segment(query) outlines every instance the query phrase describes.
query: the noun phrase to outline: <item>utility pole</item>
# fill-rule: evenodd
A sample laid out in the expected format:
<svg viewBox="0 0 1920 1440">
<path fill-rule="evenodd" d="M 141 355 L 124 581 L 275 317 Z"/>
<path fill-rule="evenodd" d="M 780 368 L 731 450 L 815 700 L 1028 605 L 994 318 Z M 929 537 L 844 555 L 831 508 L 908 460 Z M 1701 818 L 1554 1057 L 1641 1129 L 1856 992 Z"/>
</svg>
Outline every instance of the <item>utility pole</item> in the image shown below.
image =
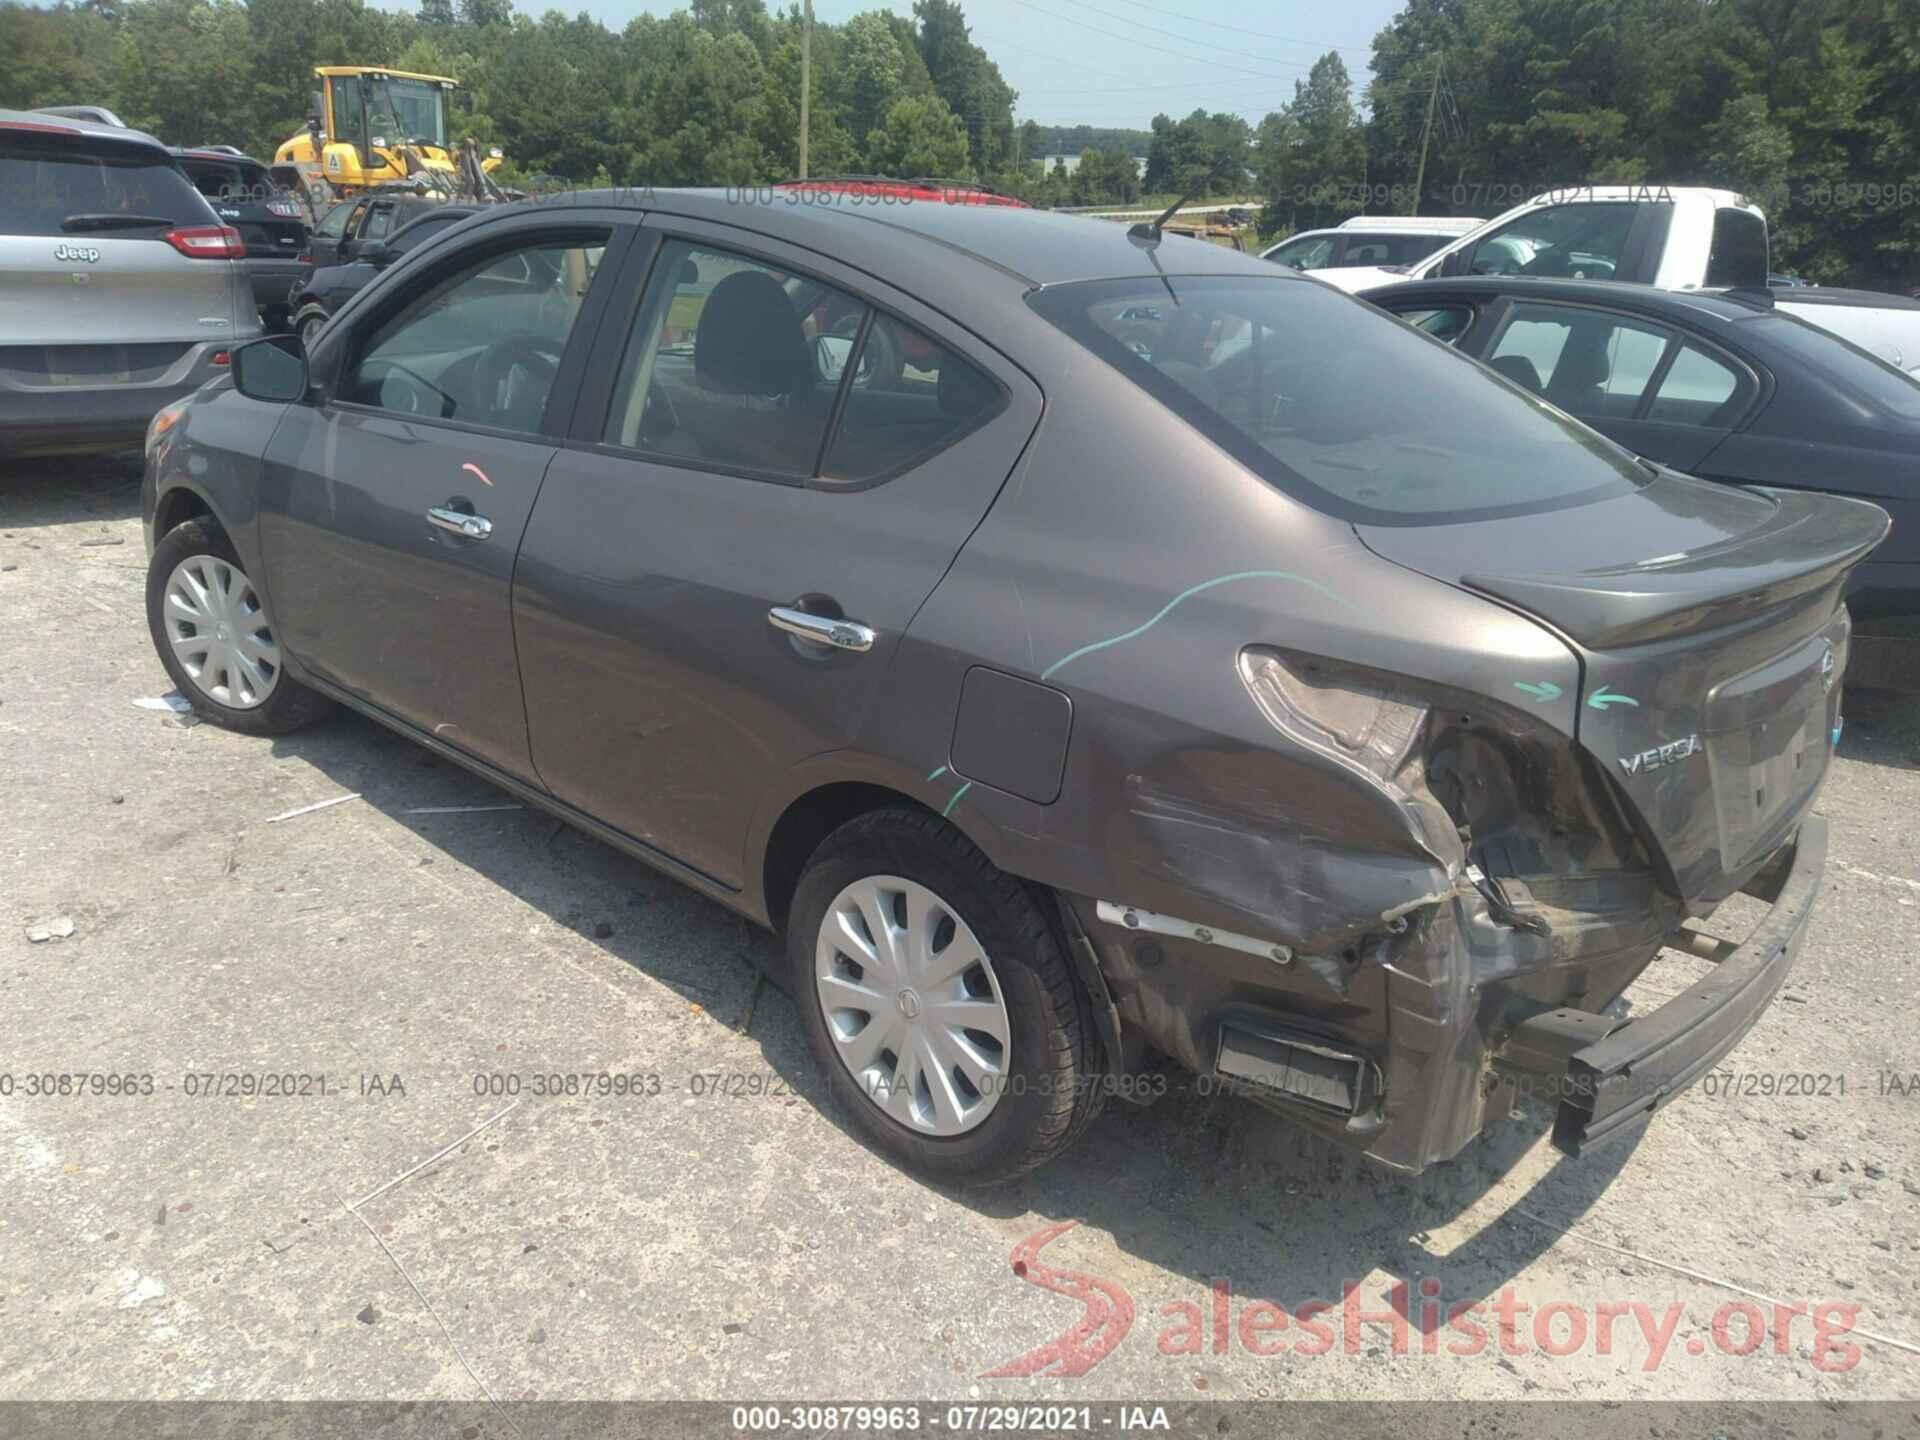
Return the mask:
<svg viewBox="0 0 1920 1440">
<path fill-rule="evenodd" d="M 810 41 L 812 22 L 812 9 L 811 0 L 805 0 L 802 39 L 802 84 L 800 102 L 798 153 L 798 179 L 805 180 L 808 176 L 808 142 L 810 95 Z"/>
<path fill-rule="evenodd" d="M 1424 172 L 1444 56 L 1436 56 L 1434 73 L 1424 125 L 1411 214 L 1417 216 L 1423 193 Z"/>
</svg>

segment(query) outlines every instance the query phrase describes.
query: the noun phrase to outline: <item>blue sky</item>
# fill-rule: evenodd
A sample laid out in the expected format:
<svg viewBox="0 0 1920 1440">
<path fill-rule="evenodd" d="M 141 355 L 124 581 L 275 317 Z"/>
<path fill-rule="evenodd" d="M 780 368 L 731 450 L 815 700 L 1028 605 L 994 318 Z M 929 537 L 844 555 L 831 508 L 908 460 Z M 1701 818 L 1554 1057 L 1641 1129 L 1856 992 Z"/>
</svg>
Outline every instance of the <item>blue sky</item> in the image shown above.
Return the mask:
<svg viewBox="0 0 1920 1440">
<path fill-rule="evenodd" d="M 1047 123 L 1145 127 L 1157 111 L 1182 116 L 1197 108 L 1238 113 L 1255 122 L 1287 100 L 1313 61 L 1330 49 L 1338 49 L 1357 83 L 1364 83 L 1373 38 L 1404 0 L 1349 0 L 1337 5 L 1277 4 L 1251 6 L 1229 0 L 962 0 L 974 40 L 990 54 L 1019 95 L 1018 114 Z M 684 0 L 588 0 L 556 8 L 585 11 L 615 29 L 640 12 L 665 14 L 684 6 Z M 910 16 L 911 0 L 878 7 L 869 0 L 815 0 L 815 18 L 836 24 L 863 10 L 885 7 Z M 538 0 L 518 0 L 519 8 L 534 15 L 548 8 Z M 391 8 L 415 8 L 408 0 L 381 0 Z"/>
</svg>

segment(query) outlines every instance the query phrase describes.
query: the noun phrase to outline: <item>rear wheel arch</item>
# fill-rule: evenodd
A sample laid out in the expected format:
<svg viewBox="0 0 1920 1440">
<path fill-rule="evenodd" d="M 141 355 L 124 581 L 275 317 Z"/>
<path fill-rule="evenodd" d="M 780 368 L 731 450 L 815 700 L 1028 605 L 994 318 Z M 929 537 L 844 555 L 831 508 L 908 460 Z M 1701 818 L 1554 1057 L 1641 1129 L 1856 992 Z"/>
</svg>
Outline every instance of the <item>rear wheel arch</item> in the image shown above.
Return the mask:
<svg viewBox="0 0 1920 1440">
<path fill-rule="evenodd" d="M 822 841 L 842 824 L 868 812 L 892 806 L 924 807 L 910 796 L 881 784 L 865 782 L 834 782 L 815 787 L 791 800 L 769 832 L 762 858 L 762 898 L 770 926 L 779 934 L 785 931 L 789 909 L 803 869 Z"/>
</svg>

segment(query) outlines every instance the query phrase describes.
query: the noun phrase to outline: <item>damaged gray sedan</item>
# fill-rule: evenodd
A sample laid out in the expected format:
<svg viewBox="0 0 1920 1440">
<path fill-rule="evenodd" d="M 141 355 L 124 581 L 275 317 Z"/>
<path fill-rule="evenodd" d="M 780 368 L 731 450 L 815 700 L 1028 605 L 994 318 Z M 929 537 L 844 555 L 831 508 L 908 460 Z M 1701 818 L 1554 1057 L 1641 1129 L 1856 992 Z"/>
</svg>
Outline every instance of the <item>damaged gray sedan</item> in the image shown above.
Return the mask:
<svg viewBox="0 0 1920 1440">
<path fill-rule="evenodd" d="M 1810 810 L 1839 734 L 1847 574 L 1887 532 L 1883 511 L 1836 497 L 1721 487 L 1650 466 L 1433 339 L 1291 271 L 1149 228 L 958 204 L 748 203 L 716 193 L 663 193 L 489 209 L 417 249 L 346 304 L 309 355 L 289 336 L 235 350 L 232 377 L 159 414 L 148 442 L 149 623 L 161 661 L 201 715 L 247 733 L 283 733 L 338 702 L 363 712 L 785 935 L 787 982 L 834 1095 L 876 1147 L 939 1178 L 982 1182 L 1019 1174 L 1068 1146 L 1108 1096 L 1168 1057 L 1405 1171 L 1456 1155 L 1526 1086 L 1557 1101 L 1556 1141 L 1569 1152 L 1630 1135 L 1741 1040 L 1792 965 L 1821 876 L 1824 831 Z M 1716 961 L 1708 978 L 1656 1011 L 1625 1017 L 1612 1002 L 1669 946 Z M 1766 919 L 1737 947 L 1688 928 L 1738 891 L 1769 901 Z"/>
</svg>

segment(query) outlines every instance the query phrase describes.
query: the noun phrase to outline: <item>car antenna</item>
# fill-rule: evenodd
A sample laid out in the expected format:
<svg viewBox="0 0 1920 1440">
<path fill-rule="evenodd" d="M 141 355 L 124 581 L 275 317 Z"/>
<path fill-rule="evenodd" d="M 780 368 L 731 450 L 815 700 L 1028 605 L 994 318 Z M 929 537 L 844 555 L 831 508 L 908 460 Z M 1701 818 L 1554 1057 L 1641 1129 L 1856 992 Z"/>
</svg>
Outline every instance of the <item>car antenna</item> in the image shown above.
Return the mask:
<svg viewBox="0 0 1920 1440">
<path fill-rule="evenodd" d="M 1150 223 L 1138 222 L 1129 228 L 1129 237 L 1137 242 L 1157 245 L 1162 238 L 1163 227 L 1191 197 L 1191 193 L 1182 193 L 1178 199 Z"/>
</svg>

